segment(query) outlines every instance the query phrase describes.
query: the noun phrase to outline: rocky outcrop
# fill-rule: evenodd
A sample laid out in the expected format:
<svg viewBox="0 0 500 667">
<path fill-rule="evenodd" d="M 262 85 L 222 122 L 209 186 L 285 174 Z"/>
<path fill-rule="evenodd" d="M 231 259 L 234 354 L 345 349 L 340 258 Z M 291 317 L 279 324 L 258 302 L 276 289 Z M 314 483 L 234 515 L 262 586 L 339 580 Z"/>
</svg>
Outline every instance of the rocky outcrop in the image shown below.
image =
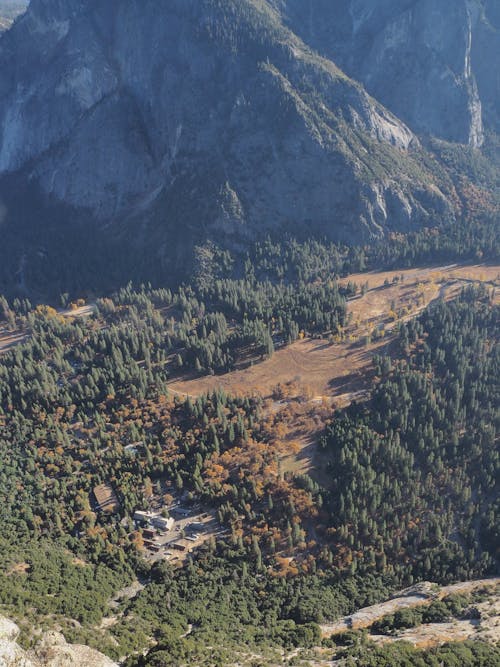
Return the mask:
<svg viewBox="0 0 500 667">
<path fill-rule="evenodd" d="M 115 663 L 99 652 L 86 646 L 68 644 L 61 634 L 54 632 L 44 634 L 34 649 L 26 651 L 17 644 L 17 639 L 19 635 L 19 629 L 16 624 L 6 618 L 0 617 L 0 667 L 118 667 Z"/>
<path fill-rule="evenodd" d="M 16 641 L 19 634 L 19 628 L 12 622 L 6 618 L 0 617 L 0 667 L 36 667 L 26 656 L 26 652 L 17 645 Z"/>
<path fill-rule="evenodd" d="M 150 222 L 148 233 L 157 247 L 168 246 L 181 227 L 190 238 L 201 239 L 214 234 L 248 238 L 275 227 L 316 231 L 334 238 L 351 241 L 367 240 L 393 229 L 407 230 L 432 220 L 453 219 L 454 209 L 442 187 L 414 153 L 419 143 L 413 131 L 326 58 L 321 57 L 283 24 L 280 4 L 250 0 L 166 0 L 160 7 L 155 0 L 32 0 L 29 10 L 0 41 L 0 174 L 21 173 L 25 182 L 36 183 L 48 196 L 77 208 L 88 207 L 101 222 L 126 218 Z"/>
<path fill-rule="evenodd" d="M 24 12 L 28 3 L 26 0 L 0 0 L 0 33 L 10 28 L 15 19 Z"/>
</svg>

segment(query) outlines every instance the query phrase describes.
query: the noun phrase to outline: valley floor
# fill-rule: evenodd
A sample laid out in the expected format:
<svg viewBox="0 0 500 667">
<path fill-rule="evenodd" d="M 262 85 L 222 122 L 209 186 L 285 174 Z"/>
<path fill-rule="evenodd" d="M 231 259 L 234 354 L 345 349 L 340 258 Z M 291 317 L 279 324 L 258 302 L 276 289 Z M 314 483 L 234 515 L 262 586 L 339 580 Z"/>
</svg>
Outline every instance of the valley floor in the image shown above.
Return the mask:
<svg viewBox="0 0 500 667">
<path fill-rule="evenodd" d="M 231 394 L 242 395 L 254 392 L 268 398 L 267 411 L 273 413 L 289 410 L 285 420 L 288 425 L 286 437 L 291 446 L 289 454 L 284 456 L 281 463 L 283 470 L 297 474 L 309 473 L 320 484 L 325 464 L 317 447 L 317 436 L 325 426 L 320 418 L 323 407 L 326 414 L 332 408 L 344 408 L 354 400 L 363 400 L 368 393 L 373 375 L 372 360 L 375 354 L 390 355 L 396 339 L 395 327 L 401 322 L 414 317 L 438 299 L 450 300 L 458 295 L 464 286 L 481 283 L 492 289 L 494 303 L 500 303 L 500 264 L 455 265 L 419 268 L 396 271 L 370 272 L 351 275 L 343 281 L 358 284 L 362 293 L 348 301 L 349 323 L 344 332 L 343 340 L 331 342 L 325 339 L 305 338 L 278 350 L 268 359 L 256 364 L 221 375 L 206 376 L 173 381 L 169 385 L 170 391 L 175 394 L 196 397 L 220 388 Z M 276 400 L 276 389 L 279 384 L 283 390 L 283 400 Z"/>
<path fill-rule="evenodd" d="M 197 396 L 221 387 L 229 393 L 246 393 L 255 391 L 270 397 L 276 385 L 294 382 L 301 386 L 308 398 L 317 402 L 326 401 L 340 407 L 347 405 L 354 399 L 362 397 L 369 385 L 369 370 L 373 354 L 389 354 L 392 341 L 391 331 L 398 322 L 414 316 L 438 298 L 450 299 L 457 295 L 463 286 L 473 283 L 483 283 L 495 290 L 495 301 L 500 302 L 500 265 L 456 265 L 395 271 L 362 273 L 349 276 L 344 281 L 367 287 L 365 293 L 350 300 L 347 307 L 352 320 L 344 333 L 344 341 L 331 343 L 327 340 L 305 338 L 275 352 L 271 358 L 249 367 L 222 375 L 200 377 L 171 383 L 170 389 L 177 393 Z M 376 331 L 384 334 L 376 341 Z"/>
</svg>

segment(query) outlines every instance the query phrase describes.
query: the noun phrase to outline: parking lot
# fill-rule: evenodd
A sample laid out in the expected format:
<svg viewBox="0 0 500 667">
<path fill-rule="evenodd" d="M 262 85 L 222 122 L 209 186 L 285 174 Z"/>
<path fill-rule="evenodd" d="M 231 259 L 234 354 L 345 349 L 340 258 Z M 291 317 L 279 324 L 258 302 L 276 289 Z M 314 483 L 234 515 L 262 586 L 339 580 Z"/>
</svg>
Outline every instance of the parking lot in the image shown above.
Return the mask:
<svg viewBox="0 0 500 667">
<path fill-rule="evenodd" d="M 167 531 L 160 531 L 149 528 L 143 529 L 147 536 L 154 534 L 154 537 L 145 539 L 145 551 L 147 559 L 151 562 L 162 560 L 167 560 L 172 563 L 181 562 L 192 552 L 211 538 L 223 533 L 213 511 L 203 511 L 198 508 L 189 509 L 178 506 L 169 508 L 169 514 L 175 521 L 173 528 Z"/>
</svg>

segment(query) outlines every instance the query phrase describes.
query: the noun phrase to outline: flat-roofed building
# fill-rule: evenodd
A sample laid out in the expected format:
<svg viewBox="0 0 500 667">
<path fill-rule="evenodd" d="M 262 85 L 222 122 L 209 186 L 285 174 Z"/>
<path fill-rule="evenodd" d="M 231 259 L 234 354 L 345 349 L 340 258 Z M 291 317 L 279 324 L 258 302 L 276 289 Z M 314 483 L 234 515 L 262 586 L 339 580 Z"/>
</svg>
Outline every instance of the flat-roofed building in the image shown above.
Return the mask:
<svg viewBox="0 0 500 667">
<path fill-rule="evenodd" d="M 145 511 L 141 511 L 139 510 L 134 512 L 133 518 L 135 522 L 142 523 L 149 523 L 154 515 L 149 512 Z"/>
<path fill-rule="evenodd" d="M 201 531 L 205 530 L 205 526 L 206 527 L 204 523 L 199 521 L 194 521 L 189 524 L 186 527 L 188 530 L 198 532 L 196 531 Z"/>
<path fill-rule="evenodd" d="M 151 520 L 151 524 L 156 528 L 161 531 L 171 531 L 175 524 L 175 519 L 171 518 L 162 517 L 161 515 L 156 515 Z"/>
</svg>

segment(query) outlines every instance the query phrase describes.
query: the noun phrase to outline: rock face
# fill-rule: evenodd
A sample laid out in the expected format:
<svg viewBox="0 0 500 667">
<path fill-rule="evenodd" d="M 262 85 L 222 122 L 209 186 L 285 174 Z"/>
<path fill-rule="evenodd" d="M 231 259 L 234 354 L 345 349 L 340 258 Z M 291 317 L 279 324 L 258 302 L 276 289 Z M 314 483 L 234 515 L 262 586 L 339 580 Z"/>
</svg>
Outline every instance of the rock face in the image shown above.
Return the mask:
<svg viewBox="0 0 500 667">
<path fill-rule="evenodd" d="M 270 231 L 323 235 L 341 241 L 364 242 L 391 232 L 454 220 L 460 207 L 452 181 L 424 150 L 427 135 L 480 147 L 486 130 L 498 130 L 499 88 L 499 20 L 496 0 L 291 0 L 165 0 L 160 4 L 155 0 L 32 0 L 29 9 L 0 39 L 0 210 L 6 211 L 3 228 L 9 238 L 18 238 L 18 210 L 7 200 L 13 178 L 25 188 L 20 201 L 32 201 L 35 188 L 40 201 L 66 207 L 60 217 L 87 216 L 149 258 L 154 252 L 165 265 L 175 258 L 183 266 L 192 246 L 210 239 L 239 245 Z M 18 266 L 31 266 L 22 246 L 15 261 Z M 46 252 L 46 246 L 30 251 L 38 257 Z M 30 239 L 30 221 L 23 224 Z"/>
<path fill-rule="evenodd" d="M 499 132 L 500 83 L 498 68 L 500 48 L 499 12 L 497 0 L 345 0 L 333 5 L 326 0 L 276 0 L 289 25 L 326 57 L 332 58 L 351 76 L 361 81 L 367 90 L 418 133 L 429 134 L 448 141 L 480 146 L 484 138 L 483 123 L 492 130 Z"/>
<path fill-rule="evenodd" d="M 36 667 L 26 656 L 25 652 L 15 643 L 19 633 L 19 628 L 13 623 L 6 618 L 0 617 L 0 667 Z"/>
<path fill-rule="evenodd" d="M 0 0 L 0 32 L 9 29 L 16 17 L 24 12 L 28 3 L 26 0 Z"/>
<path fill-rule="evenodd" d="M 88 207 L 102 222 L 160 212 L 162 220 L 159 236 L 166 239 L 180 223 L 198 236 L 222 233 L 246 238 L 273 227 L 318 231 L 338 239 L 357 241 L 378 236 L 391 229 L 406 230 L 434 219 L 453 219 L 454 212 L 447 194 L 414 154 L 419 144 L 414 132 L 329 60 L 320 56 L 283 24 L 284 9 L 263 0 L 165 0 L 160 7 L 155 0 L 32 0 L 29 10 L 0 41 L 0 174 L 22 173 L 26 182 L 37 183 L 46 194 L 75 208 Z"/>
<path fill-rule="evenodd" d="M 71 645 L 66 642 L 63 636 L 55 632 L 45 633 L 35 649 L 28 651 L 23 650 L 16 642 L 19 634 L 19 628 L 13 622 L 0 616 L 0 667 L 117 667 L 117 665 L 99 652 L 82 645 Z"/>
<path fill-rule="evenodd" d="M 500 77 L 498 64 L 500 49 L 500 4 L 495 0 L 485 0 L 478 17 L 472 43 L 472 62 L 476 78 L 483 111 L 483 116 L 486 127 L 500 134 Z"/>
</svg>

